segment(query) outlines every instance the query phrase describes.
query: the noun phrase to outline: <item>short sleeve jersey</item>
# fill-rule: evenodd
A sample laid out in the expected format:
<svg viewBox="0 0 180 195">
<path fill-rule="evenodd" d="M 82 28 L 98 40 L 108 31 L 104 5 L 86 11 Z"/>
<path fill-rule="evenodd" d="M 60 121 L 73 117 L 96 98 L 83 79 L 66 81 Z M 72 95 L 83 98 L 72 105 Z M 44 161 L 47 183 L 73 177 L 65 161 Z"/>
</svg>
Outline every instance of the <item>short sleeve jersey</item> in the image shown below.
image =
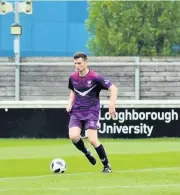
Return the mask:
<svg viewBox="0 0 180 195">
<path fill-rule="evenodd" d="M 95 110 L 99 111 L 100 107 L 100 101 L 99 97 L 101 89 L 102 90 L 108 90 L 109 88 L 112 84 L 109 80 L 106 79 L 101 75 L 95 72 L 96 71 L 89 70 L 89 72 L 83 77 L 79 76 L 79 73 L 77 72 L 72 73 L 69 79 L 69 83 L 68 88 L 74 91 L 75 93 L 75 99 L 73 104 L 72 111 L 75 110 Z"/>
</svg>

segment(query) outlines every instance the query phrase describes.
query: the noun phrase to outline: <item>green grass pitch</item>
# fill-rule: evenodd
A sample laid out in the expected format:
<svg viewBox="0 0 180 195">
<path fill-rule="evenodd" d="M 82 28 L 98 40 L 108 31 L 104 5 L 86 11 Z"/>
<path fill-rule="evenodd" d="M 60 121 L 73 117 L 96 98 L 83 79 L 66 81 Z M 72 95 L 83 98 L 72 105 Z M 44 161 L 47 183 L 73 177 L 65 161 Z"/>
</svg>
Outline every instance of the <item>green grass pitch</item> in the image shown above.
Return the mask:
<svg viewBox="0 0 180 195">
<path fill-rule="evenodd" d="M 101 173 L 102 165 L 91 145 L 85 140 L 87 147 L 91 149 L 98 161 L 95 166 L 91 165 L 81 152 L 80 152 L 72 145 L 70 140 L 62 139 L 0 139 L 0 195 L 75 195 L 83 194 L 90 195 L 175 195 L 180 195 L 180 139 L 171 139 L 123 139 L 101 139 L 107 151 L 113 171 L 112 173 L 108 174 Z M 51 161 L 55 158 L 63 158 L 67 163 L 67 171 L 63 174 L 52 174 L 49 167 Z"/>
</svg>

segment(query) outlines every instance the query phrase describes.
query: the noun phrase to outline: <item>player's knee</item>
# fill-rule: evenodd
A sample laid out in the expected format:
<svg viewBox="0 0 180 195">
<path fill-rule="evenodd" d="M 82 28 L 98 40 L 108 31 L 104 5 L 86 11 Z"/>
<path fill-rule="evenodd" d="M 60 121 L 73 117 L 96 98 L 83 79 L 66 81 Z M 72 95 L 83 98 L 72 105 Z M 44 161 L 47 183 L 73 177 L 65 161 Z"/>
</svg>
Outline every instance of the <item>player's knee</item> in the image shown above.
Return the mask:
<svg viewBox="0 0 180 195">
<path fill-rule="evenodd" d="M 76 134 L 69 134 L 69 138 L 73 141 L 78 141 L 80 139 L 80 135 Z"/>
<path fill-rule="evenodd" d="M 80 135 L 77 133 L 75 133 L 69 132 L 69 138 L 73 141 L 78 141 L 80 139 Z"/>
<path fill-rule="evenodd" d="M 96 147 L 99 143 L 98 139 L 96 138 L 89 138 L 89 141 L 92 146 Z"/>
<path fill-rule="evenodd" d="M 74 143 L 74 141 L 78 141 L 80 138 L 80 129 L 78 128 L 70 128 L 69 131 L 69 137 Z"/>
</svg>

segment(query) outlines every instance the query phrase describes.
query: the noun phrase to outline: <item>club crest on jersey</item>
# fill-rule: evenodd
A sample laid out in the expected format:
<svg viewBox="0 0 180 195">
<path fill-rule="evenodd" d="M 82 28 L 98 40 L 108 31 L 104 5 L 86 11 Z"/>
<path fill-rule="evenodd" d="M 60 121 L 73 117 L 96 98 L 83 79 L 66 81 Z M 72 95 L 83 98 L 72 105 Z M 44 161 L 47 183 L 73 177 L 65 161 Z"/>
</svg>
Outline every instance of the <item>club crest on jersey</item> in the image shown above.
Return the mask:
<svg viewBox="0 0 180 195">
<path fill-rule="evenodd" d="M 93 81 L 89 80 L 87 82 L 88 87 L 91 86 L 92 82 Z"/>
<path fill-rule="evenodd" d="M 105 84 L 107 84 L 111 81 L 108 80 L 104 80 Z"/>
</svg>

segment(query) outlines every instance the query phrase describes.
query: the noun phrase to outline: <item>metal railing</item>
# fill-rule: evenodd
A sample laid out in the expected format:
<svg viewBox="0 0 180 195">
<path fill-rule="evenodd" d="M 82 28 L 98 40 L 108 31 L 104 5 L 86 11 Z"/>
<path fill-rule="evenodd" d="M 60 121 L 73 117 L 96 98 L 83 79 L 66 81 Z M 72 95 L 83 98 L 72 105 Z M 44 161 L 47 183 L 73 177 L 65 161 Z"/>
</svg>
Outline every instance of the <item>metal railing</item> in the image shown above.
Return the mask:
<svg viewBox="0 0 180 195">
<path fill-rule="evenodd" d="M 140 61 L 140 58 L 138 58 L 133 61 L 135 62 L 131 62 L 121 61 L 120 62 L 114 61 L 103 61 L 99 62 L 99 61 L 92 62 L 88 62 L 88 65 L 91 66 L 125 66 L 123 65 L 130 66 L 134 66 L 137 62 L 140 66 L 144 65 L 142 66 L 178 66 L 180 65 L 180 61 L 161 61 L 157 62 L 153 61 Z M 17 65 L 22 66 L 73 66 L 73 62 L 66 62 L 60 61 L 62 62 L 21 62 Z M 0 66 L 5 65 L 10 66 L 14 66 L 17 64 L 13 62 L 0 62 Z"/>
</svg>

